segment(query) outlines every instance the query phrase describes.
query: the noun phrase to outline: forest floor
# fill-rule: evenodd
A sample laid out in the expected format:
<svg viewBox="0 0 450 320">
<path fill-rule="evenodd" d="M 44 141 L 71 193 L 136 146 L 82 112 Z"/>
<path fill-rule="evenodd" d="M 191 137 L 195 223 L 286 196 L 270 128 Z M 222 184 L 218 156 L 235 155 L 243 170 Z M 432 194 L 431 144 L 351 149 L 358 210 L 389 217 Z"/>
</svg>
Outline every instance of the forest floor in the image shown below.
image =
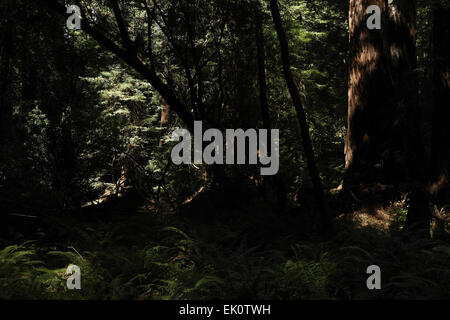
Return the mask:
<svg viewBox="0 0 450 320">
<path fill-rule="evenodd" d="M 146 207 L 124 209 L 117 205 L 92 207 L 77 215 L 65 215 L 58 218 L 44 218 L 20 224 L 23 230 L 14 229 L 12 223 L 0 242 L 0 298 L 51 299 L 394 299 L 448 299 L 450 295 L 450 246 L 448 226 L 433 225 L 433 239 L 425 241 L 405 240 L 402 228 L 406 214 L 403 202 L 377 208 L 371 206 L 338 215 L 334 222 L 337 233 L 332 239 L 324 241 L 316 234 L 310 232 L 307 215 L 294 208 L 288 209 L 282 213 L 274 211 L 267 203 L 249 202 L 241 205 L 239 210 L 225 207 L 210 213 L 210 218 L 201 215 L 195 218 L 171 212 L 163 207 L 151 210 Z M 82 275 L 82 289 L 71 291 L 66 288 L 66 269 L 69 264 L 79 265 Z M 382 290 L 367 290 L 367 267 L 374 264 L 380 266 L 382 274 Z"/>
</svg>

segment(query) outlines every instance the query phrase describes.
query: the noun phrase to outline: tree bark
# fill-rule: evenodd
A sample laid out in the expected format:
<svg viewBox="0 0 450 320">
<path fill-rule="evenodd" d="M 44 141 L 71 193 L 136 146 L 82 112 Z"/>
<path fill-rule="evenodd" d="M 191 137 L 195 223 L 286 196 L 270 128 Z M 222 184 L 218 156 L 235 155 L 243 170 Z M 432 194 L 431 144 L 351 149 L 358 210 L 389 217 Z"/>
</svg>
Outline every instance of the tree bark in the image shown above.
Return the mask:
<svg viewBox="0 0 450 320">
<path fill-rule="evenodd" d="M 363 182 L 369 183 L 381 174 L 375 168 L 374 164 L 380 162 L 383 149 L 387 149 L 385 145 L 387 138 L 384 134 L 391 125 L 392 112 L 385 99 L 392 90 L 389 86 L 388 63 L 387 53 L 385 53 L 387 4 L 385 0 L 350 0 L 349 13 L 349 36 L 350 48 L 349 55 L 348 112 L 348 127 L 345 150 L 345 160 L 346 174 L 345 185 L 353 186 Z M 368 30 L 366 23 L 367 18 L 366 11 L 369 5 L 376 5 L 380 7 L 382 18 L 382 30 Z"/>
<path fill-rule="evenodd" d="M 11 81 L 10 76 L 12 69 L 11 60 L 12 54 L 14 51 L 14 43 L 12 35 L 13 33 L 13 22 L 10 16 L 12 9 L 11 1 L 9 0 L 3 5 L 2 11 L 0 14 L 0 18 L 5 20 L 4 27 L 1 34 L 2 38 L 1 40 L 0 71 L 1 76 L 0 81 L 0 144 L 1 146 L 6 138 L 9 125 L 9 121 L 11 112 L 10 99 L 11 94 L 9 89 Z"/>
<path fill-rule="evenodd" d="M 417 86 L 413 72 L 416 67 L 415 32 L 415 0 L 350 0 L 349 15 L 349 34 L 350 48 L 349 55 L 348 128 L 345 147 L 346 185 L 350 186 L 380 182 L 394 184 L 406 179 L 411 171 L 405 164 L 406 149 L 412 150 L 408 144 L 415 143 L 412 138 L 415 134 L 411 127 L 416 120 L 418 106 L 417 101 Z M 370 5 L 377 5 L 381 11 L 381 29 L 370 30 L 367 26 L 369 15 L 365 12 Z"/>
<path fill-rule="evenodd" d="M 255 36 L 257 51 L 258 74 L 259 99 L 260 103 L 261 115 L 263 128 L 268 130 L 268 141 L 271 141 L 271 131 L 272 127 L 270 118 L 269 105 L 267 95 L 266 64 L 266 56 L 264 44 L 265 43 L 264 39 L 261 8 L 257 2 L 255 22 Z M 274 176 L 261 177 L 264 189 L 265 198 L 269 200 L 269 202 L 275 203 L 279 209 L 283 210 L 286 205 L 286 192 L 284 184 L 279 174 Z M 271 152 L 271 145 L 270 142 L 267 146 L 269 155 Z"/>
<path fill-rule="evenodd" d="M 256 16 L 256 23 L 255 27 L 257 51 L 258 71 L 259 97 L 263 127 L 268 130 L 271 130 L 271 125 L 267 95 L 266 67 L 265 66 L 265 56 L 264 39 L 263 32 L 262 19 L 259 6 L 258 5 Z M 270 143 L 267 147 L 270 148 Z"/>
<path fill-rule="evenodd" d="M 448 122 L 450 118 L 450 109 L 448 106 L 450 99 L 450 44 L 448 40 L 450 37 L 450 9 L 441 5 L 440 3 L 434 3 L 432 10 L 432 20 L 431 59 L 432 115 L 432 130 L 430 164 L 430 174 L 431 178 L 429 191 L 436 203 L 442 205 L 448 204 L 448 200 L 450 196 L 449 184 L 450 162 L 449 142 L 450 140 L 450 126 Z"/>
<path fill-rule="evenodd" d="M 170 106 L 163 100 L 162 102 L 164 107 L 163 108 L 161 111 L 161 121 L 160 119 L 161 134 L 160 138 L 159 147 L 162 147 L 163 145 L 163 140 L 162 140 L 164 133 L 168 130 L 164 128 L 169 125 L 170 119 Z"/>
<path fill-rule="evenodd" d="M 417 66 L 416 51 L 416 0 L 350 0 L 349 17 L 350 50 L 349 65 L 348 126 L 345 154 L 346 158 L 346 174 L 344 186 L 351 189 L 360 185 L 380 182 L 398 185 L 402 182 L 407 182 L 409 191 L 409 211 L 405 229 L 417 228 L 423 231 L 428 230 L 430 213 L 426 188 L 427 183 L 426 160 L 420 127 L 420 106 L 418 102 L 418 87 L 414 71 Z M 368 30 L 367 24 L 368 15 L 366 11 L 370 5 L 377 5 L 381 10 L 381 29 Z"/>
</svg>

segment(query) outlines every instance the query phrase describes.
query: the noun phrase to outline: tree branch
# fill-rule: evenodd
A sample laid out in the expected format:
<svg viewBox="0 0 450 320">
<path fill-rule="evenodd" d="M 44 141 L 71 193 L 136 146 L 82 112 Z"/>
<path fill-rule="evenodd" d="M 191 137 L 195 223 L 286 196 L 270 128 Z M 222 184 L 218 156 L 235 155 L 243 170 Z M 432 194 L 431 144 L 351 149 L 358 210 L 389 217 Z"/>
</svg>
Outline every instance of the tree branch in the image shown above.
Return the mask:
<svg viewBox="0 0 450 320">
<path fill-rule="evenodd" d="M 86 21 L 82 21 L 81 25 L 81 29 L 95 39 L 96 41 L 118 57 L 144 77 L 164 99 L 185 124 L 190 131 L 193 132 L 193 126 L 194 118 L 190 111 L 180 101 L 176 96 L 176 95 L 159 77 L 154 69 L 147 68 L 137 56 L 131 54 L 119 46 L 110 39 L 100 32 Z M 35 1 L 46 4 L 52 10 L 65 17 L 67 15 L 65 6 L 56 0 L 35 0 Z"/>
<path fill-rule="evenodd" d="M 116 22 L 118 26 L 121 37 L 124 44 L 124 47 L 128 50 L 129 54 L 135 54 L 137 53 L 134 47 L 133 43 L 130 38 L 128 32 L 125 22 L 121 13 L 119 5 L 117 1 L 118 0 L 109 0 L 109 2 L 113 10 Z"/>
</svg>

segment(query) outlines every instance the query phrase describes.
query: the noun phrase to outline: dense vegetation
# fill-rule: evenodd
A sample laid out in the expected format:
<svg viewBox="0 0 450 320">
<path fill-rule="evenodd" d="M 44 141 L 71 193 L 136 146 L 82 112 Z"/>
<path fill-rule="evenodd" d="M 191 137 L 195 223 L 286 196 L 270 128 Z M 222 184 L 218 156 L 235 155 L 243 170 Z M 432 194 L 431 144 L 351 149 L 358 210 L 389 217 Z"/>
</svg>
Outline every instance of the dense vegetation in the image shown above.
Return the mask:
<svg viewBox="0 0 450 320">
<path fill-rule="evenodd" d="M 0 10 L 0 299 L 441 299 L 450 297 L 449 197 L 448 174 L 450 168 L 448 112 L 450 5 L 449 1 L 219 0 L 196 0 L 74 1 L 82 10 L 81 30 L 69 30 L 64 0 L 2 0 Z M 194 120 L 202 120 L 205 128 L 280 128 L 280 172 L 274 176 L 260 176 L 258 165 L 174 165 L 171 160 L 172 132 L 181 127 L 192 131 Z M 364 29 L 367 16 L 359 7 L 374 2 L 383 9 L 383 31 Z M 82 269 L 82 290 L 67 290 L 65 270 L 70 263 Z M 366 268 L 375 264 L 382 268 L 382 290 L 368 291 Z"/>
</svg>

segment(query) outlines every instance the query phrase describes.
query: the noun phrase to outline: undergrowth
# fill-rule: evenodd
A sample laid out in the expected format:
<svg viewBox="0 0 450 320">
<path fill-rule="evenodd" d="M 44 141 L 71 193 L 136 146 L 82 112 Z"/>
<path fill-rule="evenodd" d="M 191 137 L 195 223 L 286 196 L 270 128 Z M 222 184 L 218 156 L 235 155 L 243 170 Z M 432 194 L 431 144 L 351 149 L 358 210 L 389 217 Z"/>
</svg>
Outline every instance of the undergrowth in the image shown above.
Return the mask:
<svg viewBox="0 0 450 320">
<path fill-rule="evenodd" d="M 358 228 L 350 221 L 342 221 L 337 224 L 338 234 L 331 242 L 320 242 L 313 237 L 293 236 L 296 225 L 292 222 L 275 227 L 272 221 L 282 221 L 279 216 L 261 215 L 243 215 L 240 219 L 229 221 L 222 219 L 213 224 L 196 224 L 187 222 L 171 215 L 145 213 L 114 218 L 107 222 L 99 220 L 76 224 L 72 221 L 66 223 L 67 235 L 63 240 L 54 241 L 45 231 L 32 241 L 9 245 L 0 250 L 0 299 L 441 299 L 450 297 L 450 247 L 448 243 L 437 239 L 426 241 L 405 241 L 397 230 L 381 230 L 368 227 Z M 65 270 L 70 263 L 81 267 L 81 290 L 67 290 Z M 380 266 L 382 273 L 382 289 L 371 291 L 366 288 L 367 267 L 374 264 Z"/>
</svg>

